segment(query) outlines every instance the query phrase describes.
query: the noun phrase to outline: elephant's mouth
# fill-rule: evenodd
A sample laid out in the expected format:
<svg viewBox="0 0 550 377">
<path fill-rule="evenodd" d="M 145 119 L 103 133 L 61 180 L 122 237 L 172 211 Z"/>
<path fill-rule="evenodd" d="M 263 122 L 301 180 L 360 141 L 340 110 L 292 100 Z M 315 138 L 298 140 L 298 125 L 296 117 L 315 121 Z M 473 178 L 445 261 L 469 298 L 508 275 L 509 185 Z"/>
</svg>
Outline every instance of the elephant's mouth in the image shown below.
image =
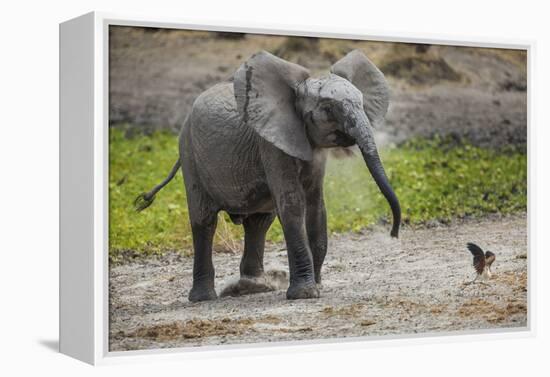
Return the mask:
<svg viewBox="0 0 550 377">
<path fill-rule="evenodd" d="M 356 143 L 355 139 L 343 132 L 338 130 L 337 130 L 333 133 L 334 137 L 334 143 L 339 146 L 342 147 L 348 147 L 356 144 Z"/>
</svg>

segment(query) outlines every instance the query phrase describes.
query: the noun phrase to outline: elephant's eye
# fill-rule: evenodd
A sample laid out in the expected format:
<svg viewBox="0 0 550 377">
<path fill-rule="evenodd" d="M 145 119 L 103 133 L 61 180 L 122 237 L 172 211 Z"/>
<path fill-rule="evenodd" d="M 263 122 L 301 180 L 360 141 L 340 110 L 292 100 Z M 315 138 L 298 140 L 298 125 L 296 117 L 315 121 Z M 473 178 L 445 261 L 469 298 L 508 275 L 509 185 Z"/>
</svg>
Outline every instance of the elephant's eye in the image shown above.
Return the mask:
<svg viewBox="0 0 550 377">
<path fill-rule="evenodd" d="M 323 110 L 327 116 L 328 119 L 330 120 L 334 119 L 334 116 L 332 107 L 329 106 L 325 106 L 323 109 Z"/>
</svg>

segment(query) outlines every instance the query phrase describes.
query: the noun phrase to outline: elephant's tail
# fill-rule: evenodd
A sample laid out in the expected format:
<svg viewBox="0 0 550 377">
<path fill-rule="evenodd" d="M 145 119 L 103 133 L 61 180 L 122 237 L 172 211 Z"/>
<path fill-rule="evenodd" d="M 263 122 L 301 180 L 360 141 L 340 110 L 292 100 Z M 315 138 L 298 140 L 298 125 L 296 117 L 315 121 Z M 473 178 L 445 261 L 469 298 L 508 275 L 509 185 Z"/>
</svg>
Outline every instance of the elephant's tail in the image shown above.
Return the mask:
<svg viewBox="0 0 550 377">
<path fill-rule="evenodd" d="M 153 202 L 157 193 L 173 179 L 181 165 L 180 159 L 178 159 L 172 168 L 169 174 L 161 183 L 156 186 L 149 192 L 140 194 L 134 201 L 134 207 L 137 212 L 140 212 L 149 207 Z"/>
</svg>

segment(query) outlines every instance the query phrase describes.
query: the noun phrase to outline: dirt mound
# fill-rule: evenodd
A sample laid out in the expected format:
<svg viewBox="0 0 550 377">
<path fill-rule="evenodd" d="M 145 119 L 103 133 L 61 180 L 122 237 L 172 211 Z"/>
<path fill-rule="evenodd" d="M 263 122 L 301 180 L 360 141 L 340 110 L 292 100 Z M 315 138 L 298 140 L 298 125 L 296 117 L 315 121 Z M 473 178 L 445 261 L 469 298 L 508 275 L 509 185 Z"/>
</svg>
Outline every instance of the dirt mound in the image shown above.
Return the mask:
<svg viewBox="0 0 550 377">
<path fill-rule="evenodd" d="M 458 82 L 463 79 L 463 75 L 456 71 L 447 63 L 445 59 L 439 57 L 419 56 L 411 56 L 386 63 L 380 69 L 387 75 L 405 80 L 412 85 L 433 85 L 443 81 Z"/>
<path fill-rule="evenodd" d="M 289 59 L 293 58 L 297 54 L 303 54 L 318 55 L 320 52 L 320 47 L 319 38 L 313 37 L 294 37 L 290 38 L 287 38 L 273 51 L 274 55 L 284 59 Z"/>
</svg>

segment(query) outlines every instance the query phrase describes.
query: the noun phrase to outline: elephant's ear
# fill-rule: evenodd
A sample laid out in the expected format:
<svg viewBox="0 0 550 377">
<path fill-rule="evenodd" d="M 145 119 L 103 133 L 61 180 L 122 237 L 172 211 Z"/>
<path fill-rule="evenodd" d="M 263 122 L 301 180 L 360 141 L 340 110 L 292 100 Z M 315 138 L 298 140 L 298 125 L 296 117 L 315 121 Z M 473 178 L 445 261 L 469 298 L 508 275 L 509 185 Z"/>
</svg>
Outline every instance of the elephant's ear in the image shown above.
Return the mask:
<svg viewBox="0 0 550 377">
<path fill-rule="evenodd" d="M 331 72 L 348 80 L 363 93 L 363 102 L 365 111 L 369 119 L 374 126 L 377 126 L 383 122 L 389 105 L 389 88 L 382 72 L 359 50 L 353 50 L 336 63 L 331 68 Z"/>
<path fill-rule="evenodd" d="M 263 50 L 249 58 L 236 72 L 234 76 L 234 90 L 237 106 L 243 123 L 252 128 L 262 137 L 289 155 L 308 161 L 312 159 L 312 150 L 307 137 L 304 124 L 296 111 L 295 103 L 296 97 L 295 93 L 297 85 L 309 77 L 309 71 L 302 67 L 279 58 Z"/>
</svg>

